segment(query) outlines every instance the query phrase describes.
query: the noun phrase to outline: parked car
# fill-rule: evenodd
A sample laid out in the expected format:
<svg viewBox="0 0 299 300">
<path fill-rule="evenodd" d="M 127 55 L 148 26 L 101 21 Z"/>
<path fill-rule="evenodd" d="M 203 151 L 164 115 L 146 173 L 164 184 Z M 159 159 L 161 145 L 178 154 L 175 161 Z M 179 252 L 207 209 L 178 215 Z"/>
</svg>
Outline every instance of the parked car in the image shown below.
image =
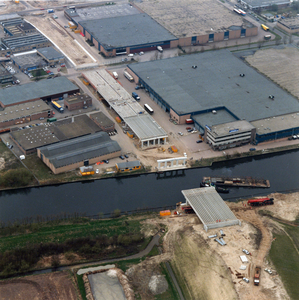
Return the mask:
<svg viewBox="0 0 299 300">
<path fill-rule="evenodd" d="M 103 160 L 101 161 L 107 164 L 109 163 L 109 160 Z"/>
<path fill-rule="evenodd" d="M 125 157 L 121 155 L 118 157 L 123 160 L 125 159 Z"/>
<path fill-rule="evenodd" d="M 135 88 L 135 90 L 139 90 L 140 88 L 141 87 L 137 85 Z"/>
<path fill-rule="evenodd" d="M 13 145 L 9 145 L 8 148 L 11 149 L 13 148 Z"/>
<path fill-rule="evenodd" d="M 194 130 L 192 128 L 187 130 L 188 132 L 192 132 Z"/>
<path fill-rule="evenodd" d="M 249 151 L 256 151 L 256 148 L 250 148 Z"/>
<path fill-rule="evenodd" d="M 140 52 L 139 55 L 144 55 L 144 52 Z"/>
<path fill-rule="evenodd" d="M 181 132 L 179 132 L 177 133 L 181 136 L 185 135 Z"/>
<path fill-rule="evenodd" d="M 128 57 L 134 57 L 134 55 L 135 54 L 132 53 L 128 54 Z"/>
<path fill-rule="evenodd" d="M 244 276 L 243 281 L 246 281 L 244 282 L 249 283 L 249 279 L 245 277 Z"/>
<path fill-rule="evenodd" d="M 125 158 L 129 158 L 129 157 L 126 153 L 124 156 Z"/>
<path fill-rule="evenodd" d="M 249 255 L 250 254 L 248 250 L 244 249 L 242 251 L 247 255 Z"/>
<path fill-rule="evenodd" d="M 197 140 L 196 143 L 202 143 L 202 140 Z"/>
</svg>

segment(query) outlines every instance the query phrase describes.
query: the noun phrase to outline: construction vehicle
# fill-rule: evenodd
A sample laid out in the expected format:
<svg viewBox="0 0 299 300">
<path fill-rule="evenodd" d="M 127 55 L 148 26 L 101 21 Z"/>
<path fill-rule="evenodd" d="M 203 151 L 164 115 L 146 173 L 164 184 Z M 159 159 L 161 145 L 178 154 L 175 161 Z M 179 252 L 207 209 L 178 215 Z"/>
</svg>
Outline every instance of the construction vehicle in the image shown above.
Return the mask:
<svg viewBox="0 0 299 300">
<path fill-rule="evenodd" d="M 257 266 L 255 268 L 254 279 L 253 277 L 254 281 L 254 285 L 258 286 L 260 282 L 260 279 L 261 267 Z"/>
</svg>

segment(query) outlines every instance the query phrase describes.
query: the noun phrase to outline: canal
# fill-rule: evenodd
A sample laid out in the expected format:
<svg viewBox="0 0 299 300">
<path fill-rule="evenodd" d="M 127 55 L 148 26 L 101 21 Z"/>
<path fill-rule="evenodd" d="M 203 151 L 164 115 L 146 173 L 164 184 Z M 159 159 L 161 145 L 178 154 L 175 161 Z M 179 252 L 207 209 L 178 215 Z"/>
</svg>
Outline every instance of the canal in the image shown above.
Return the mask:
<svg viewBox="0 0 299 300">
<path fill-rule="evenodd" d="M 176 173 L 150 174 L 97 180 L 85 183 L 78 182 L 53 186 L 30 188 L 0 192 L 0 222 L 6 222 L 39 216 L 43 217 L 64 214 L 84 213 L 89 216 L 101 213 L 110 213 L 117 209 L 124 211 L 131 211 L 137 209 L 168 206 L 180 201 L 185 202 L 181 190 L 186 189 L 197 188 L 203 176 L 220 176 L 241 177 L 250 176 L 256 178 L 270 179 L 271 188 L 267 189 L 235 188 L 231 188 L 229 194 L 220 194 L 224 199 L 234 201 L 244 197 L 263 195 L 273 192 L 284 192 L 299 189 L 299 163 L 298 150 L 285 153 L 268 155 L 217 163 L 211 167 L 184 170 Z"/>
</svg>

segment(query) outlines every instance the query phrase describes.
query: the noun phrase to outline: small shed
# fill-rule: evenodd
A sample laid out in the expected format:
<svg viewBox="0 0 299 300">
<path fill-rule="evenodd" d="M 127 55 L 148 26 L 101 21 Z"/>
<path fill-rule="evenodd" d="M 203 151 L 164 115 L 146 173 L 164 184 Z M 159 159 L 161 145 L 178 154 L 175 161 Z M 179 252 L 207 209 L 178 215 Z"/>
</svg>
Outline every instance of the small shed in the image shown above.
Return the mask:
<svg viewBox="0 0 299 300">
<path fill-rule="evenodd" d="M 118 163 L 116 163 L 116 168 L 118 172 L 127 172 L 136 170 L 141 169 L 141 166 L 140 161 L 136 160 L 137 161 L 130 161 Z"/>
</svg>

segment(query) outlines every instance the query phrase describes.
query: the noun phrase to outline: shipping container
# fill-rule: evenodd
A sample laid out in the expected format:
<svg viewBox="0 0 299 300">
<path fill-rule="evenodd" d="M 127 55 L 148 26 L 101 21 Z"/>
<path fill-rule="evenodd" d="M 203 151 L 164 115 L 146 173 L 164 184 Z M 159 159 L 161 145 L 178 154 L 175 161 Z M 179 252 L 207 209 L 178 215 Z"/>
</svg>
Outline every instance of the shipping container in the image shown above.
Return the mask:
<svg viewBox="0 0 299 300">
<path fill-rule="evenodd" d="M 57 118 L 51 118 L 47 119 L 47 122 L 53 122 L 57 121 Z"/>
<path fill-rule="evenodd" d="M 171 214 L 170 210 L 166 210 L 164 211 L 160 211 L 160 216 L 167 216 L 171 215 Z"/>
<path fill-rule="evenodd" d="M 117 123 L 121 123 L 121 119 L 117 116 L 115 119 Z"/>
<path fill-rule="evenodd" d="M 89 85 L 89 82 L 87 80 L 83 79 L 83 83 L 86 85 Z"/>
<path fill-rule="evenodd" d="M 74 29 L 74 33 L 76 33 L 76 34 L 81 32 L 81 30 L 80 29 L 76 29 L 75 31 Z"/>
</svg>

